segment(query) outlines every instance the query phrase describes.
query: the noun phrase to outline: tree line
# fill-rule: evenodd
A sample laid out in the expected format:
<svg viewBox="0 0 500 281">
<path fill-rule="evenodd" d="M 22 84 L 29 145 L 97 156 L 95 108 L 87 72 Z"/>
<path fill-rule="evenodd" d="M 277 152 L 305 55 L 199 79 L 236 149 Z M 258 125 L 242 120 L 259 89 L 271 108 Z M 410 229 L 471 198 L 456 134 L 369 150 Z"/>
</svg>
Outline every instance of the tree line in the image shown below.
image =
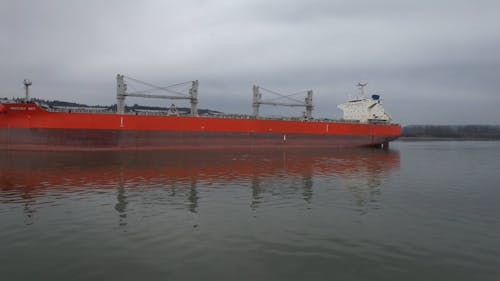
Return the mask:
<svg viewBox="0 0 500 281">
<path fill-rule="evenodd" d="M 403 128 L 402 136 L 405 137 L 437 138 L 466 138 L 489 139 L 500 139 L 500 126 L 490 125 L 410 125 Z"/>
<path fill-rule="evenodd" d="M 107 105 L 90 105 L 72 102 L 63 101 L 57 100 L 47 100 L 34 98 L 30 100 L 37 102 L 45 104 L 51 107 L 73 107 L 90 108 L 94 108 L 98 107 L 101 108 L 105 108 L 111 111 L 117 111 L 117 104 Z M 153 106 L 147 106 L 135 104 L 131 106 L 126 105 L 126 111 L 144 110 L 161 111 L 165 111 L 169 109 L 169 107 Z M 221 112 L 207 109 L 199 109 L 198 112 L 200 115 L 209 114 L 216 114 Z M 178 112 L 190 112 L 190 108 L 181 107 L 177 107 Z M 20 97 L 19 101 L 24 101 Z"/>
</svg>

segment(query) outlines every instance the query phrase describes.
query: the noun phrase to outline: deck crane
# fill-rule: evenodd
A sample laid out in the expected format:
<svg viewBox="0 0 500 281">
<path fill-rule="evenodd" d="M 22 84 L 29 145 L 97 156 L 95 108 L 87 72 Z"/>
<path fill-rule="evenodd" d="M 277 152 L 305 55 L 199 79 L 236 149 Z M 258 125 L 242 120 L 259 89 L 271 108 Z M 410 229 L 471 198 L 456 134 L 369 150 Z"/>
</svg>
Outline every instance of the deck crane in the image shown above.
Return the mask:
<svg viewBox="0 0 500 281">
<path fill-rule="evenodd" d="M 253 115 L 258 118 L 260 105 L 286 106 L 293 107 L 305 107 L 305 119 L 312 119 L 312 112 L 313 108 L 312 99 L 313 91 L 311 90 L 303 91 L 291 94 L 282 94 L 259 86 L 255 85 L 253 87 Z M 262 95 L 261 90 L 279 96 L 268 100 L 262 100 Z M 302 101 L 291 97 L 306 93 L 306 97 L 302 103 Z M 295 103 L 275 102 L 279 99 L 286 99 L 294 102 Z"/>
<path fill-rule="evenodd" d="M 154 98 L 161 99 L 165 99 L 176 100 L 181 99 L 190 100 L 191 104 L 191 116 L 198 116 L 198 111 L 197 107 L 198 103 L 198 80 L 190 81 L 176 84 L 165 87 L 160 87 L 134 78 L 128 77 L 117 73 L 117 113 L 122 115 L 125 111 L 125 98 L 128 97 Z M 150 87 L 150 89 L 140 91 L 132 92 L 127 92 L 127 85 L 124 80 L 124 78 Z M 188 85 L 191 84 L 188 95 L 174 90 L 173 87 L 178 86 L 184 85 Z M 147 94 L 154 91 L 162 91 L 175 94 L 176 95 L 169 95 Z"/>
</svg>

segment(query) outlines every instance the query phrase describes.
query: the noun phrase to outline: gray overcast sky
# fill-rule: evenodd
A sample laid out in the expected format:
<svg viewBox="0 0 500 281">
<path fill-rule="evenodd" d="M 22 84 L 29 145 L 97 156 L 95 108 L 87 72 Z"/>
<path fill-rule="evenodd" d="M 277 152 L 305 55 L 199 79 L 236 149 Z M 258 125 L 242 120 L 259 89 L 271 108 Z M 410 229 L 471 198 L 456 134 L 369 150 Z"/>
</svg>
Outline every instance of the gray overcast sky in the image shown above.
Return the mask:
<svg viewBox="0 0 500 281">
<path fill-rule="evenodd" d="M 500 92 L 496 82 L 500 77 L 500 1 L 423 0 L 417 1 L 387 0 L 380 1 L 292 0 L 204 1 L 200 0 L 164 1 L 46 1 L 0 0 L 0 97 L 23 96 L 22 80 L 27 77 L 33 81 L 32 93 L 34 97 L 66 100 L 92 104 L 115 104 L 115 74 L 120 73 L 156 84 L 165 85 L 196 79 L 200 81 L 200 107 L 229 112 L 250 113 L 253 83 L 285 93 L 308 89 L 314 90 L 315 117 L 341 117 L 341 111 L 335 107 L 358 91 L 354 86 L 359 79 L 368 81 L 368 92 L 382 94 L 386 108 L 397 122 L 404 124 L 500 124 Z M 286 112 L 291 115 L 301 114 L 302 109 L 266 107 L 264 113 Z M 128 99 L 127 104 L 159 102 Z M 188 106 L 180 101 L 177 106 Z"/>
</svg>

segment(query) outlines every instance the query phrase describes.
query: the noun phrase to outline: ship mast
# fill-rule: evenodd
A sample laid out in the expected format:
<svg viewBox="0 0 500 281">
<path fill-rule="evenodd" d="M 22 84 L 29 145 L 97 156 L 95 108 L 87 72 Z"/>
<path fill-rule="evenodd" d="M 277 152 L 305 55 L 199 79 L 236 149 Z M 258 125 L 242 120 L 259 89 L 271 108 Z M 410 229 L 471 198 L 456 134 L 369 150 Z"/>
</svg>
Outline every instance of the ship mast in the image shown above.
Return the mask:
<svg viewBox="0 0 500 281">
<path fill-rule="evenodd" d="M 365 98 L 365 96 L 364 87 L 367 86 L 368 83 L 365 81 L 359 81 L 357 85 L 360 90 L 360 96 L 361 98 Z"/>
<path fill-rule="evenodd" d="M 23 83 L 25 87 L 25 102 L 28 102 L 30 98 L 29 97 L 29 86 L 33 85 L 32 84 L 32 82 L 30 80 L 26 79 L 24 79 Z"/>
</svg>

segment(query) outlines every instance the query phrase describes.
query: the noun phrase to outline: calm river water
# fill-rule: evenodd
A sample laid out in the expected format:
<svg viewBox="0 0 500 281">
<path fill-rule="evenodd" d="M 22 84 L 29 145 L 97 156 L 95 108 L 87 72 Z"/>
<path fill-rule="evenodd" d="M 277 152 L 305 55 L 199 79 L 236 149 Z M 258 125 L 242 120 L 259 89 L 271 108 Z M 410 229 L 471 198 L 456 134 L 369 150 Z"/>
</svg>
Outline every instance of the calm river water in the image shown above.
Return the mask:
<svg viewBox="0 0 500 281">
<path fill-rule="evenodd" d="M 328 151 L 223 151 L 58 153 L 36 152 L 0 152 L 0 280 L 307 280 L 500 280 L 500 142 L 465 141 L 404 142 L 393 142 L 390 150 L 360 149 Z"/>
</svg>

